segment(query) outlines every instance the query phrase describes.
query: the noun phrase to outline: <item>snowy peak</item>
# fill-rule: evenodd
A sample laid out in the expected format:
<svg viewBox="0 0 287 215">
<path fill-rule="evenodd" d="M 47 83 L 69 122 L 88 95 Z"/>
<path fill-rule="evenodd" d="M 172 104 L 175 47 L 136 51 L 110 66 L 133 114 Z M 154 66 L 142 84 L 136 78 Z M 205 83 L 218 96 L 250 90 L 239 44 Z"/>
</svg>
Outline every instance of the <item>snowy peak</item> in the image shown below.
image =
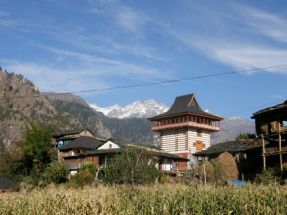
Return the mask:
<svg viewBox="0 0 287 215">
<path fill-rule="evenodd" d="M 123 119 L 121 118 L 126 118 L 139 117 L 137 118 L 144 117 L 149 117 L 154 116 L 167 111 L 169 109 L 168 108 L 165 104 L 159 103 L 152 99 L 150 99 L 143 102 L 139 101 L 136 101 L 130 104 L 125 106 L 121 106 L 117 104 L 107 107 L 100 107 L 95 104 L 90 104 L 90 106 L 98 112 L 101 112 L 107 116 L 111 118 L 118 118 Z"/>
</svg>

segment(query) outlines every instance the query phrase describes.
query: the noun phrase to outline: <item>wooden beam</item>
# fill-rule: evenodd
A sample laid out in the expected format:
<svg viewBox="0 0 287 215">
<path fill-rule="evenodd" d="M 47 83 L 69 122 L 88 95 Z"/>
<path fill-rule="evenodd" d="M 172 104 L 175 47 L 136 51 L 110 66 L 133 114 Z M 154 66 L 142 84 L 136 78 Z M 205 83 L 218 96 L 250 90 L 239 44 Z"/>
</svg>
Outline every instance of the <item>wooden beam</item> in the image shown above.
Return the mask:
<svg viewBox="0 0 287 215">
<path fill-rule="evenodd" d="M 263 160 L 263 170 L 266 171 L 266 163 L 265 150 L 265 146 L 264 135 L 263 134 L 261 135 L 262 139 L 262 150 L 263 154 L 262 152 Z"/>
<path fill-rule="evenodd" d="M 281 132 L 281 128 L 280 130 L 281 126 L 279 122 L 278 135 L 279 133 L 279 151 L 280 165 L 280 170 L 283 171 L 283 167 L 282 156 L 282 147 Z"/>
</svg>

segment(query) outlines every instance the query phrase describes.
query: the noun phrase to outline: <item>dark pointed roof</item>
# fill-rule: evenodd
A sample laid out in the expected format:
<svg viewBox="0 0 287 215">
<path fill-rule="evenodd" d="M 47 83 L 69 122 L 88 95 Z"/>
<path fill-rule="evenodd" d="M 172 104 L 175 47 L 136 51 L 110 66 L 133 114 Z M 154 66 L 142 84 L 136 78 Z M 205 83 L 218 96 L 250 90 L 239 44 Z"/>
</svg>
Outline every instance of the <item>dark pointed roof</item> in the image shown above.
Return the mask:
<svg viewBox="0 0 287 215">
<path fill-rule="evenodd" d="M 82 136 L 81 136 L 65 145 L 59 148 L 60 151 L 69 149 L 78 148 L 94 149 L 96 149 L 103 145 L 106 141 L 94 137 Z"/>
<path fill-rule="evenodd" d="M 161 114 L 154 117 L 148 118 L 151 120 L 163 118 L 170 116 L 176 115 L 187 114 L 194 114 L 204 116 L 218 120 L 224 119 L 223 118 L 206 112 L 201 109 L 195 97 L 195 94 L 192 93 L 192 94 L 185 95 L 176 97 L 176 98 L 173 104 L 170 109 L 166 112 Z"/>
</svg>

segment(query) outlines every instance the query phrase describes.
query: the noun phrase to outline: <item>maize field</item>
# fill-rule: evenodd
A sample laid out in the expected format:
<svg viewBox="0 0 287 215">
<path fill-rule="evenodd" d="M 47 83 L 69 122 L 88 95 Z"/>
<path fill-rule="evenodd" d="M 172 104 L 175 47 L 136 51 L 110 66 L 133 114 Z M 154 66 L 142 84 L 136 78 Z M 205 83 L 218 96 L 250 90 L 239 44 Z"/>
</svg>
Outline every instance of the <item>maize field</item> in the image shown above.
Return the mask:
<svg viewBox="0 0 287 215">
<path fill-rule="evenodd" d="M 219 214 L 248 214 L 252 215 L 259 214 L 287 214 L 287 186 L 273 185 L 263 186 L 253 185 L 249 185 L 244 188 L 237 188 L 225 186 L 219 187 L 196 185 L 170 184 L 158 184 L 149 186 L 140 186 L 132 189 L 128 186 L 87 186 L 83 188 L 68 188 L 64 186 L 50 186 L 43 188 L 28 190 L 23 189 L 18 192 L 10 193 L 0 193 L 0 215 L 32 215 L 37 214 L 50 215 L 55 214 L 59 215 L 84 214 L 118 214 L 131 215 L 140 214 L 147 215 L 151 214 L 158 215 L 172 214 L 176 215 L 197 214 L 210 214 L 214 215 Z"/>
</svg>

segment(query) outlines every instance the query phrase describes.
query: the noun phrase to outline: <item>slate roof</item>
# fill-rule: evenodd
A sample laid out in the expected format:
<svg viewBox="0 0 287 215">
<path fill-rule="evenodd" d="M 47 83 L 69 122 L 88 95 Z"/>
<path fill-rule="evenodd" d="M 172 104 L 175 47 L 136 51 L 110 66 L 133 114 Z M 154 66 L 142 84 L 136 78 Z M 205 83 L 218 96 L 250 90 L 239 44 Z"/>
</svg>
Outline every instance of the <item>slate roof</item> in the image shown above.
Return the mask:
<svg viewBox="0 0 287 215">
<path fill-rule="evenodd" d="M 184 114 L 194 114 L 204 116 L 215 119 L 219 120 L 223 119 L 223 118 L 206 112 L 201 109 L 196 99 L 194 93 L 186 95 L 176 97 L 176 98 L 173 104 L 170 109 L 166 112 L 161 114 L 154 117 L 148 118 L 151 120 L 163 118 L 170 116 Z"/>
<path fill-rule="evenodd" d="M 65 145 L 59 148 L 60 151 L 75 148 L 81 148 L 92 149 L 96 149 L 103 145 L 106 142 L 102 140 L 100 140 L 94 137 L 82 136 L 81 136 Z"/>
<path fill-rule="evenodd" d="M 160 148 L 158 146 L 145 144 L 136 143 L 132 143 L 132 142 L 126 140 L 122 140 L 111 138 L 107 140 L 110 141 L 111 141 L 117 144 L 118 145 L 123 147 L 129 145 L 138 147 L 142 147 L 148 149 L 160 150 Z"/>
<path fill-rule="evenodd" d="M 70 159 L 72 159 L 76 157 L 84 157 L 90 155 L 110 154 L 117 154 L 122 152 L 123 150 L 123 148 L 118 148 L 114 149 L 106 149 L 94 150 L 88 151 L 81 153 L 76 156 L 68 156 L 64 158 L 66 159 L 72 158 Z M 163 151 L 152 151 L 146 150 L 147 153 L 158 157 L 174 159 L 180 161 L 189 161 L 189 159 L 181 157 L 175 154 L 171 154 Z"/>
<path fill-rule="evenodd" d="M 90 155 L 109 154 L 116 154 L 122 152 L 123 148 L 128 146 L 137 147 L 144 150 L 148 153 L 153 154 L 151 155 L 158 156 L 164 158 L 168 158 L 183 161 L 189 161 L 189 159 L 180 157 L 180 156 L 162 151 L 158 147 L 140 144 L 138 144 L 122 141 L 117 141 L 109 139 L 120 146 L 122 148 L 106 149 L 102 149 L 98 150 L 97 148 L 101 146 L 99 146 L 92 150 L 83 152 L 78 154 L 77 156 L 69 156 L 64 158 L 66 159 L 78 157 L 84 157 Z M 62 150 L 62 149 L 63 148 L 59 149 Z M 67 144 L 68 145 L 71 143 Z"/>
<path fill-rule="evenodd" d="M 0 189 L 4 189 L 7 190 L 5 189 L 12 190 L 17 189 L 18 186 L 16 182 L 15 184 L 15 182 L 11 180 L 6 177 L 2 176 L 0 176 Z"/>
<path fill-rule="evenodd" d="M 194 156 L 203 157 L 207 156 L 220 154 L 226 151 L 232 153 L 247 151 L 252 150 L 260 149 L 262 146 L 262 144 L 260 140 L 253 139 L 255 140 L 249 140 L 233 141 L 225 142 L 216 144 L 211 146 L 205 150 L 193 154 Z"/>
<path fill-rule="evenodd" d="M 281 110 L 283 114 L 284 112 L 286 115 L 287 109 L 287 99 L 286 101 L 277 105 L 263 109 L 258 111 L 254 113 L 253 112 L 253 116 L 251 118 L 255 119 L 258 116 L 262 114 L 268 113 L 269 112 Z"/>
<path fill-rule="evenodd" d="M 71 135 L 78 134 L 85 130 L 88 130 L 90 133 L 94 134 L 90 129 L 86 128 L 82 129 L 73 130 L 65 131 L 59 131 L 53 133 L 53 135 L 52 133 L 53 137 L 57 138 L 67 135 Z"/>
</svg>

